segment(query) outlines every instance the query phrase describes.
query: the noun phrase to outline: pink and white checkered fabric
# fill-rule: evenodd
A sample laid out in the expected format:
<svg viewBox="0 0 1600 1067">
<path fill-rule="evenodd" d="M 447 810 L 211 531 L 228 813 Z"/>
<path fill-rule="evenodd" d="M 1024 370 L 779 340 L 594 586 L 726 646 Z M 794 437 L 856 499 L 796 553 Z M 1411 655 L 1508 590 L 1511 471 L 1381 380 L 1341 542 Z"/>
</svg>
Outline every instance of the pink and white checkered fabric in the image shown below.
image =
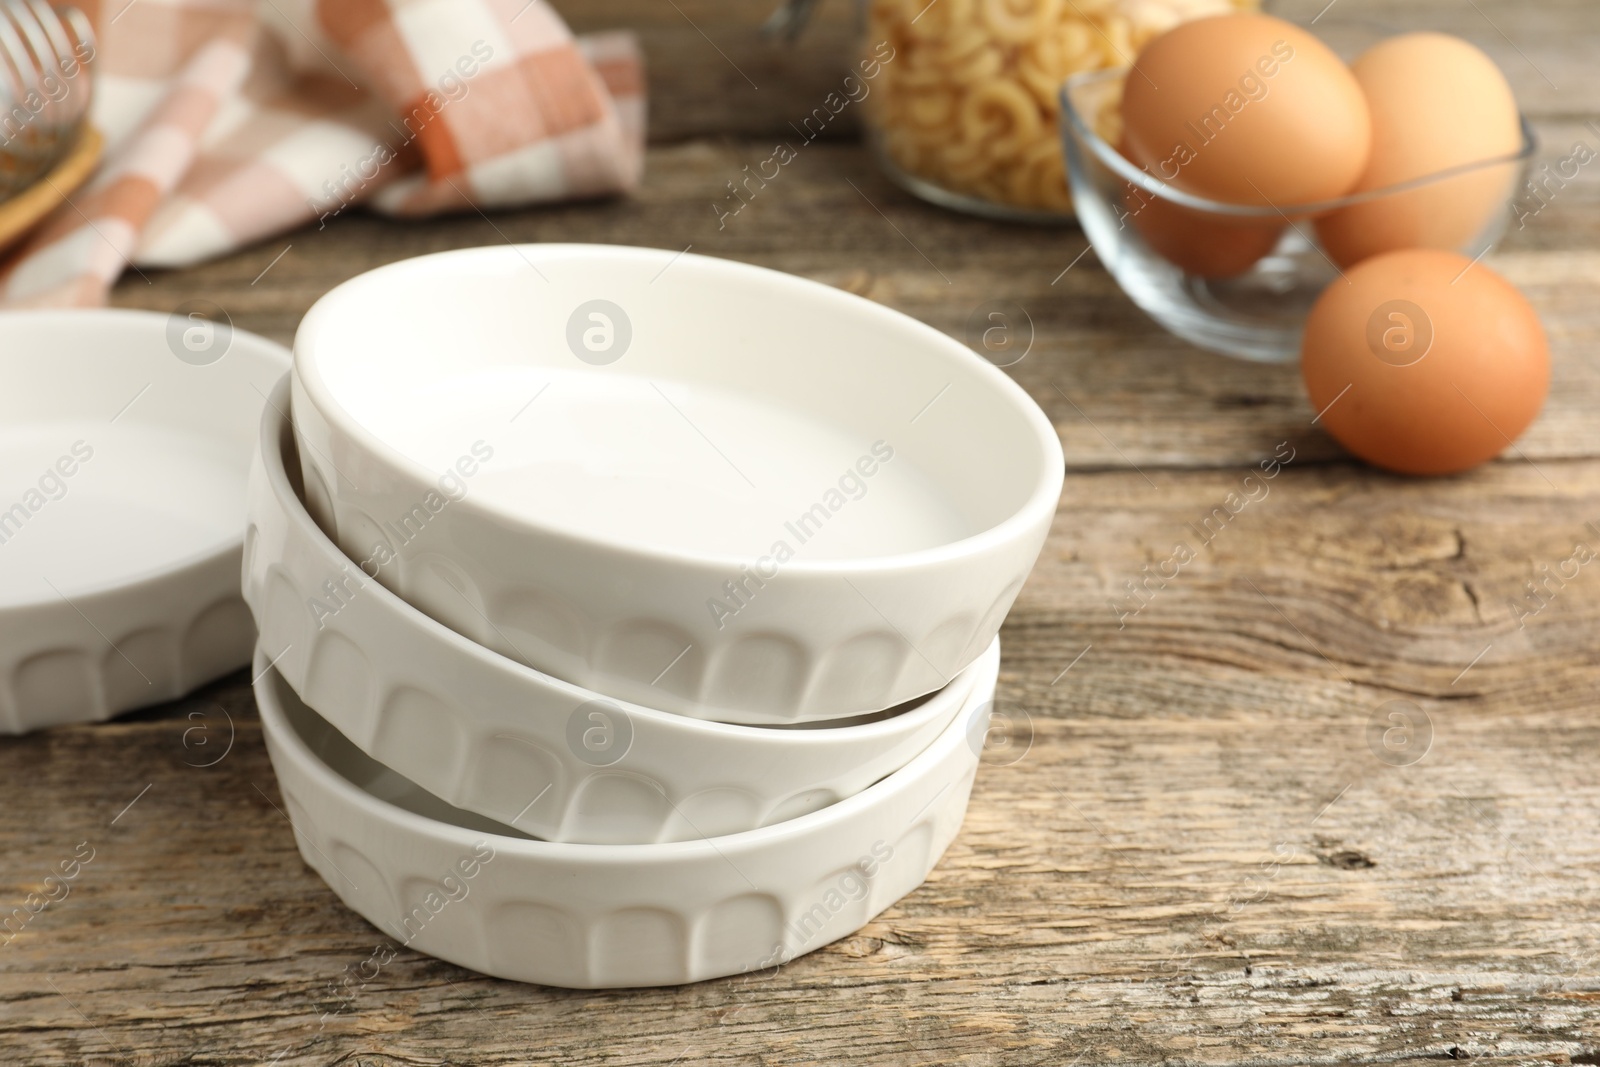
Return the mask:
<svg viewBox="0 0 1600 1067">
<path fill-rule="evenodd" d="M 542 0 L 79 0 L 98 30 L 92 121 L 108 138 L 105 159 L 93 180 L 41 226 L 0 270 L 0 305 L 23 306 L 99 305 L 125 266 L 187 266 L 309 221 L 326 220 L 358 205 L 400 217 L 615 194 L 635 188 L 643 167 L 645 104 L 642 59 L 632 36 L 621 32 L 577 39 Z"/>
</svg>

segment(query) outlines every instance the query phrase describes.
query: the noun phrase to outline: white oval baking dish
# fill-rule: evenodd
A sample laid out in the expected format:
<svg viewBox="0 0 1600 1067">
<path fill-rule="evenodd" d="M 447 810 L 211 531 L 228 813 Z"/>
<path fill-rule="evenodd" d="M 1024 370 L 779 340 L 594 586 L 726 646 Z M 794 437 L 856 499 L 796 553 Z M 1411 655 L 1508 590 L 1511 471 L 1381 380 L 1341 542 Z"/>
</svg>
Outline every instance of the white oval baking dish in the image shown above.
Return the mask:
<svg viewBox="0 0 1600 1067">
<path fill-rule="evenodd" d="M 260 447 L 251 474 L 244 592 L 259 625 L 261 649 L 300 696 L 364 751 L 448 802 L 548 840 L 630 844 L 720 836 L 794 818 L 851 796 L 908 762 L 941 734 L 973 688 L 998 670 L 998 642 L 945 688 L 890 716 L 847 726 L 780 728 L 716 724 L 609 700 L 509 660 L 430 619 L 366 576 L 315 525 L 300 502 L 285 382 L 274 393 L 261 421 Z"/>
<path fill-rule="evenodd" d="M 293 404 L 311 514 L 346 552 L 416 607 L 489 648 L 610 697 L 700 718 L 765 725 L 874 713 L 938 689 L 987 649 L 1038 554 L 1059 500 L 1064 463 L 1054 428 L 1020 386 L 958 342 L 900 313 L 824 285 L 757 267 L 687 254 L 615 246 L 529 245 L 461 250 L 390 264 L 337 286 L 308 312 L 297 334 Z"/>
<path fill-rule="evenodd" d="M 99 719 L 173 699 L 249 662 L 255 629 L 238 591 L 246 479 L 265 395 L 289 368 L 289 350 L 263 338 L 216 323 L 145 311 L 76 309 L 0 312 L 0 710 L 0 734 Z"/>
<path fill-rule="evenodd" d="M 970 738 L 982 736 L 993 693 L 992 680 L 978 687 L 933 745 L 898 772 L 840 804 L 773 826 L 709 840 L 647 845 L 589 845 L 546 842 L 499 833 L 496 824 L 450 807 L 364 754 L 303 704 L 258 651 L 256 691 L 265 739 L 301 855 L 345 903 L 384 933 L 419 951 L 495 977 L 575 988 L 669 985 L 770 968 L 849 934 L 921 884 L 959 830 L 979 760 Z"/>
</svg>

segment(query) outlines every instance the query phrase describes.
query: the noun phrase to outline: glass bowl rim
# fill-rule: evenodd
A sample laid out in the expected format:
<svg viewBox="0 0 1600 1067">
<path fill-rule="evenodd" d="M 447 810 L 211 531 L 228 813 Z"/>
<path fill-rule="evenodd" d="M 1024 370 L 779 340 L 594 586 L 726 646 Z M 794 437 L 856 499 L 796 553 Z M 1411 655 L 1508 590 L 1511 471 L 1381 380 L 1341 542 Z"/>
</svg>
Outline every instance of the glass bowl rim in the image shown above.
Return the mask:
<svg viewBox="0 0 1600 1067">
<path fill-rule="evenodd" d="M 1248 205 L 1223 202 L 1188 193 L 1138 167 L 1100 137 L 1073 103 L 1073 91 L 1126 76 L 1133 67 L 1127 65 L 1078 73 L 1065 80 L 1059 92 L 1062 130 L 1069 140 L 1076 138 L 1089 147 L 1101 164 L 1137 188 L 1163 200 L 1198 211 L 1243 219 L 1283 219 L 1319 215 L 1344 207 L 1377 200 L 1487 168 L 1526 161 L 1537 152 L 1539 141 L 1526 115 L 1519 110 L 1518 115 L 1522 143 L 1518 150 L 1506 155 L 1464 163 L 1406 181 L 1337 198 L 1293 204 Z"/>
</svg>

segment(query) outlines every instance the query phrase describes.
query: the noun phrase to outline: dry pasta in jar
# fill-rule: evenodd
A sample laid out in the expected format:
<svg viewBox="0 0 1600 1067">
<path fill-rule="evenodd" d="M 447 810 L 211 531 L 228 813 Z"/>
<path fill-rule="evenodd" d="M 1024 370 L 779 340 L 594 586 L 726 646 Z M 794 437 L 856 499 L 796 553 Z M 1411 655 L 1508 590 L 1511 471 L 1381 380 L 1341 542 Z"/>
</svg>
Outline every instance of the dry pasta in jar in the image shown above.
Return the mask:
<svg viewBox="0 0 1600 1067">
<path fill-rule="evenodd" d="M 1021 214 L 1070 214 L 1071 208 L 1057 126 L 1059 88 L 1074 73 L 1128 65 L 1146 41 L 1184 20 L 1258 7 L 1257 0 L 932 0 L 866 0 L 868 48 L 886 41 L 894 48 L 868 104 L 874 140 L 892 170 L 920 183 Z M 1119 130 L 1101 130 L 1114 143 Z M 1105 119 L 1115 121 L 1114 107 Z"/>
</svg>

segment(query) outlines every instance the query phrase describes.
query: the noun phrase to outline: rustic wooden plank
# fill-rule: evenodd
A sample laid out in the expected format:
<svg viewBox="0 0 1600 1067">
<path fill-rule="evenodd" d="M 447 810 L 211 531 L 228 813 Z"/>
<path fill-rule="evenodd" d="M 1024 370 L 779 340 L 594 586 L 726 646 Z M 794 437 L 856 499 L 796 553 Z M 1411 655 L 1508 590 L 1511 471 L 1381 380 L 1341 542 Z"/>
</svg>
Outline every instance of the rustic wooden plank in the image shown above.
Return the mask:
<svg viewBox="0 0 1600 1067">
<path fill-rule="evenodd" d="M 703 137 L 770 135 L 802 117 L 840 83 L 856 48 L 852 0 L 823 0 L 807 32 L 791 46 L 764 38 L 759 30 L 777 4 L 759 0 L 731 3 L 721 0 L 567 0 L 554 5 L 578 33 L 627 27 L 637 34 L 647 58 L 650 94 L 650 137 L 655 143 L 672 143 Z M 846 113 L 828 136 L 847 139 L 857 133 L 856 115 Z"/>
</svg>

